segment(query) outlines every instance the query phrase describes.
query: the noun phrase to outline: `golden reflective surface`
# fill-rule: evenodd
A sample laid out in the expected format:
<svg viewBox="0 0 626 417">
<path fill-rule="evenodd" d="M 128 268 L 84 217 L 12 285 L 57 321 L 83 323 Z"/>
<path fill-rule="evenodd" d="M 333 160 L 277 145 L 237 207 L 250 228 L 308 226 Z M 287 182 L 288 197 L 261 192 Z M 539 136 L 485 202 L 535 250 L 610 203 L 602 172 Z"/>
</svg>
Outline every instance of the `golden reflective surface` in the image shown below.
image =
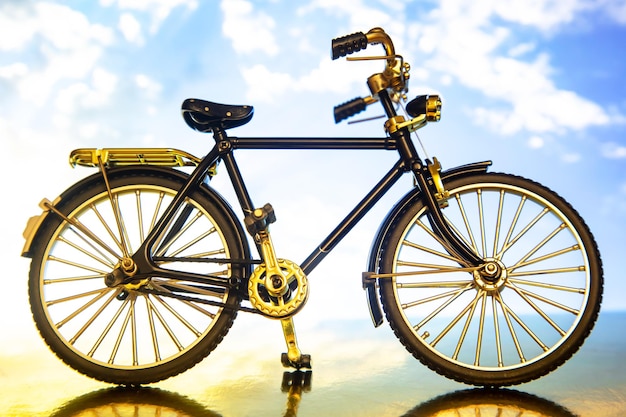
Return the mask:
<svg viewBox="0 0 626 417">
<path fill-rule="evenodd" d="M 375 329 L 366 321 L 307 324 L 305 319 L 300 332 L 300 344 L 313 358 L 313 372 L 288 371 L 281 367 L 279 357 L 286 347 L 281 339 L 279 323 L 242 315 L 218 349 L 196 367 L 178 376 L 149 387 L 133 388 L 115 387 L 86 378 L 64 365 L 35 337 L 18 349 L 8 347 L 7 339 L 3 339 L 0 357 L 0 416 L 9 416 L 327 416 L 495 416 L 499 417 L 556 416 L 593 416 L 614 417 L 626 415 L 626 336 L 622 333 L 626 322 L 626 313 L 603 313 L 590 338 L 579 353 L 561 368 L 546 377 L 511 389 L 487 390 L 468 387 L 438 376 L 409 355 L 386 327 Z"/>
</svg>

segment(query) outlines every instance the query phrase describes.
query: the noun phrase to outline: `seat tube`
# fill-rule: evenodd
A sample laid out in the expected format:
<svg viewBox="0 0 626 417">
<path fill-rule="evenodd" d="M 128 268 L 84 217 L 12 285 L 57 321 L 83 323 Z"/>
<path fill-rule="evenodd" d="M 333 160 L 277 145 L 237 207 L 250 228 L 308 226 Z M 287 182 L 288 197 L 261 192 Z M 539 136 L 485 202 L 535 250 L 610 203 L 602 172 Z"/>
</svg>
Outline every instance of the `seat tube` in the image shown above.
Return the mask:
<svg viewBox="0 0 626 417">
<path fill-rule="evenodd" d="M 251 213 L 254 209 L 254 205 L 248 191 L 233 154 L 233 144 L 222 129 L 215 129 L 213 135 L 217 143 L 218 148 L 220 152 L 221 158 L 225 165 L 234 190 L 244 214 L 247 215 Z"/>
</svg>

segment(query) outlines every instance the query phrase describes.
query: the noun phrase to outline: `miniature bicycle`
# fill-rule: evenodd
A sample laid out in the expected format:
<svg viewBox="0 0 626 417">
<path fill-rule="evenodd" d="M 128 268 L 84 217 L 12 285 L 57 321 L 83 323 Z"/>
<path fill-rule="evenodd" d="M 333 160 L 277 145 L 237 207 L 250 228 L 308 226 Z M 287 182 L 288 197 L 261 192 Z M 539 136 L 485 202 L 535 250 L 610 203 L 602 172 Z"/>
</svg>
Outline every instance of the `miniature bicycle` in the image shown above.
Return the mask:
<svg viewBox="0 0 626 417">
<path fill-rule="evenodd" d="M 394 49 L 391 38 L 379 27 L 332 40 L 333 60 L 364 49 L 371 44 L 382 44 L 385 55 L 347 59 L 383 59 L 386 69 L 367 78 L 371 96 L 352 100 L 334 108 L 337 123 L 379 101 L 387 116 L 383 138 L 243 138 L 226 135 L 228 130 L 251 121 L 253 108 L 187 98 L 181 106 L 186 124 L 201 132 L 211 132 L 216 143 L 203 159 L 175 149 L 135 148 L 76 149 L 69 155 L 72 165 L 96 167 L 100 170 L 70 187 L 54 201 L 42 200 L 42 214 L 29 219 L 23 256 L 32 257 L 29 281 L 29 300 L 36 325 L 47 344 L 66 364 L 93 378 L 117 384 L 142 384 L 158 381 L 187 370 L 208 355 L 226 335 L 239 311 L 258 314 L 280 321 L 288 348 L 281 360 L 286 367 L 310 368 L 310 356 L 301 353 L 297 343 L 293 318 L 306 303 L 309 289 L 308 275 L 405 172 L 412 175 L 416 184 L 388 213 L 375 236 L 362 281 L 375 327 L 383 322 L 383 310 L 398 339 L 416 358 L 438 373 L 464 383 L 489 386 L 513 385 L 543 376 L 571 358 L 589 334 L 599 314 L 603 283 L 601 260 L 592 235 L 578 213 L 558 195 L 538 183 L 517 176 L 487 172 L 490 161 L 474 163 L 442 171 L 436 158 L 421 160 L 410 133 L 440 118 L 441 102 L 438 96 L 419 96 L 406 104 L 407 119 L 395 111 L 406 99 L 410 67 Z M 236 149 L 361 149 L 397 151 L 399 160 L 301 265 L 276 255 L 268 226 L 276 220 L 272 205 L 254 206 L 234 157 Z M 241 223 L 227 202 L 209 185 L 219 161 L 225 166 L 244 216 Z M 245 231 L 251 235 L 261 259 L 253 258 Z M 191 174 L 176 168 L 193 165 Z"/>
</svg>

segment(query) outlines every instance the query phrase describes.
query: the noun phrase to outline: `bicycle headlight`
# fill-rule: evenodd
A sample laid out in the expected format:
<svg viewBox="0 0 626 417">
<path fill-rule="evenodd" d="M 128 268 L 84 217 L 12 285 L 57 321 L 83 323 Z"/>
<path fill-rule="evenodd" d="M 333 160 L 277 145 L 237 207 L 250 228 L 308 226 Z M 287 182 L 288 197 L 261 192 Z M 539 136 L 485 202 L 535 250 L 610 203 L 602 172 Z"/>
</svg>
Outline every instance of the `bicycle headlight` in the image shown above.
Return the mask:
<svg viewBox="0 0 626 417">
<path fill-rule="evenodd" d="M 426 103 L 426 107 L 425 112 L 427 121 L 431 121 L 436 122 L 440 120 L 441 116 L 441 111 L 442 103 L 439 96 L 435 95 L 427 97 Z"/>
<path fill-rule="evenodd" d="M 427 96 L 423 94 L 422 96 L 418 96 L 407 104 L 406 109 L 407 113 L 412 117 L 417 117 L 421 115 L 425 115 L 428 122 L 435 122 L 440 120 L 441 116 L 441 109 L 442 103 L 440 97 L 436 95 Z"/>
</svg>

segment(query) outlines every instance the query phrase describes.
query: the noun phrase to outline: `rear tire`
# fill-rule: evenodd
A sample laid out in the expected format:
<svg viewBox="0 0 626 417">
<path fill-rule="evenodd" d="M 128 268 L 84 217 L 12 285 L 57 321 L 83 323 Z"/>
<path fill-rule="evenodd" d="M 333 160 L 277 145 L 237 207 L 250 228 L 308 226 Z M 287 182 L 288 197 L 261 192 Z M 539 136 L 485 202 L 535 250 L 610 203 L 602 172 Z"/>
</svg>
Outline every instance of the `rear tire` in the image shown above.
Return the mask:
<svg viewBox="0 0 626 417">
<path fill-rule="evenodd" d="M 428 211 L 418 194 L 405 212 L 398 216 L 385 238 L 379 273 L 401 275 L 379 279 L 381 299 L 388 320 L 397 337 L 414 356 L 436 372 L 461 382 L 483 386 L 501 386 L 523 383 L 547 374 L 562 364 L 576 352 L 592 329 L 600 309 L 603 282 L 601 260 L 594 238 L 576 211 L 556 193 L 530 180 L 505 174 L 478 174 L 452 180 L 446 186 L 450 193 L 449 206 L 442 211 L 449 225 L 484 262 L 482 271 L 461 269 L 462 262 L 446 251 L 434 235 L 427 217 Z"/>
<path fill-rule="evenodd" d="M 185 180 L 180 173 L 163 169 L 109 170 L 108 177 L 115 205 L 111 202 L 101 175 L 97 174 L 77 184 L 64 193 L 56 208 L 69 218 L 79 221 L 82 226 L 72 225 L 54 213 L 50 213 L 38 233 L 33 245 L 29 284 L 29 298 L 33 317 L 41 335 L 54 353 L 67 364 L 82 373 L 99 380 L 117 384 L 134 385 L 155 382 L 187 370 L 208 355 L 226 335 L 234 320 L 241 300 L 237 290 L 153 276 L 134 285 L 124 285 L 111 288 L 105 284 L 105 276 L 113 270 L 123 256 L 125 245 L 130 255 L 137 249 Z M 190 195 L 168 229 L 177 229 L 172 233 L 166 232 L 154 249 L 155 255 L 169 259 L 157 262 L 161 267 L 228 278 L 246 279 L 244 267 L 222 262 L 175 262 L 173 257 L 246 259 L 248 255 L 235 220 L 219 197 L 210 190 L 203 187 Z M 194 301 L 173 298 L 172 293 L 203 301 L 223 303 L 227 308 Z M 168 295 L 153 295 L 141 290 L 157 290 Z"/>
</svg>

